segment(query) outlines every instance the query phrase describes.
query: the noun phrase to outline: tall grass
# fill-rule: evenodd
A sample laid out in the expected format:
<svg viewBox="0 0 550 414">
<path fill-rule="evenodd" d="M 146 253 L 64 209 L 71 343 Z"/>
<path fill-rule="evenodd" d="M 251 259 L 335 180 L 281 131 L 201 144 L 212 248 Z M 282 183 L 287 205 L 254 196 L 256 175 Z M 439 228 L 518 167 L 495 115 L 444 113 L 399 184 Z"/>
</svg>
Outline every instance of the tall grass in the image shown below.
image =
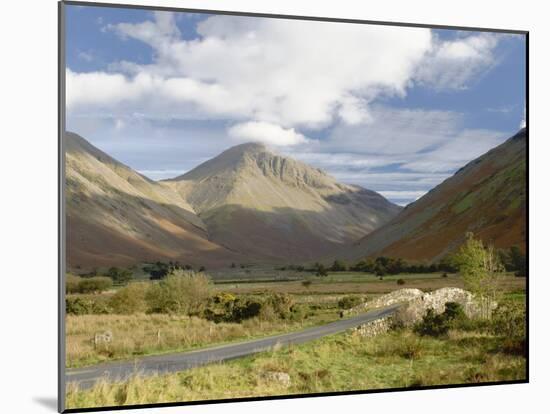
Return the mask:
<svg viewBox="0 0 550 414">
<path fill-rule="evenodd" d="M 238 323 L 215 323 L 200 318 L 181 315 L 157 314 L 147 314 L 141 313 L 129 315 L 67 315 L 66 324 L 66 363 L 67 367 L 78 367 L 110 360 L 125 359 L 143 355 L 175 351 L 182 351 L 213 344 L 245 339 L 293 330 L 315 323 L 317 319 L 308 319 L 307 323 L 276 319 L 269 321 L 254 318 Z M 94 344 L 94 334 L 109 331 L 114 335 L 111 343 Z"/>
<path fill-rule="evenodd" d="M 367 339 L 351 334 L 340 334 L 302 345 L 289 347 L 221 364 L 215 364 L 178 373 L 144 378 L 137 376 L 122 384 L 99 383 L 90 390 L 80 391 L 74 386 L 70 386 L 67 393 L 67 403 L 70 408 L 104 405 L 136 404 L 232 398 L 258 396 L 422 386 L 524 379 L 526 374 L 526 361 L 524 357 L 508 354 L 500 351 L 504 338 L 476 332 L 452 332 L 445 338 L 419 337 L 409 331 L 398 331 Z M 265 374 L 271 372 L 285 372 L 291 377 L 290 386 L 269 379 Z"/>
</svg>

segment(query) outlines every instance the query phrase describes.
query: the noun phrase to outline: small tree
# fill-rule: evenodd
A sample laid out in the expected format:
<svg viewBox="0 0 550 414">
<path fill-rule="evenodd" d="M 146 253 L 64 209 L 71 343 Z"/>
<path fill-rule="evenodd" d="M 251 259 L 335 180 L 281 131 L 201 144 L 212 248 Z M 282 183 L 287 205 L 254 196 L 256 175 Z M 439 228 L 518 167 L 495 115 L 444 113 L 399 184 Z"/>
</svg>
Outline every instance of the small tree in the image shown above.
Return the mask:
<svg viewBox="0 0 550 414">
<path fill-rule="evenodd" d="M 145 299 L 151 312 L 162 313 L 191 314 L 196 314 L 200 313 L 206 304 L 208 299 L 211 295 L 211 285 L 207 276 L 202 273 L 196 273 L 192 271 L 185 271 L 181 269 L 174 269 L 168 276 L 149 288 L 146 294 Z"/>
<path fill-rule="evenodd" d="M 498 276 L 504 269 L 498 258 L 497 254 L 493 246 L 485 247 L 482 241 L 474 238 L 473 233 L 466 233 L 466 242 L 455 256 L 454 261 L 457 267 L 462 275 L 466 289 L 470 290 L 477 298 L 480 302 L 482 317 L 489 319 L 491 316 L 492 305 L 496 302 L 500 292 Z"/>
<path fill-rule="evenodd" d="M 100 293 L 111 288 L 113 284 L 112 279 L 107 277 L 103 277 L 95 276 L 97 277 L 86 278 L 81 280 L 78 284 L 78 291 L 81 293 Z"/>
<path fill-rule="evenodd" d="M 146 306 L 145 301 L 145 296 L 149 286 L 145 283 L 141 282 L 139 283 L 132 283 L 116 291 L 116 293 L 109 299 L 109 304 L 115 313 L 120 314 L 131 314 L 145 311 Z"/>
<path fill-rule="evenodd" d="M 129 282 L 132 278 L 132 272 L 128 269 L 123 269 L 115 267 L 111 267 L 108 271 L 107 274 L 113 281 L 116 284 L 125 284 Z"/>
<path fill-rule="evenodd" d="M 377 276 L 381 277 L 385 275 L 386 275 L 387 272 L 384 266 L 382 265 L 376 265 L 374 272 Z"/>
<path fill-rule="evenodd" d="M 318 264 L 317 268 L 316 275 L 322 277 L 328 276 L 328 273 L 324 265 L 322 264 Z"/>
<path fill-rule="evenodd" d="M 347 270 L 347 266 L 346 265 L 343 261 L 339 260 L 335 260 L 332 265 L 330 269 L 332 271 L 337 272 L 341 271 L 345 271 Z"/>
</svg>

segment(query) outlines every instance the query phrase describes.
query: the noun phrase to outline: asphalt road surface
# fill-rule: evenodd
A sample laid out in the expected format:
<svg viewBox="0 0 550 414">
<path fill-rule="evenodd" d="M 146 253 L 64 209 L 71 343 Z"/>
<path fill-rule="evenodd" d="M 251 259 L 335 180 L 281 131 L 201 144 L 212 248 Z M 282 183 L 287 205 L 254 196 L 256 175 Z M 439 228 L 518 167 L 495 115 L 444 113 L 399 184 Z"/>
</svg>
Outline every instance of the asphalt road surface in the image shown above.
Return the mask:
<svg viewBox="0 0 550 414">
<path fill-rule="evenodd" d="M 284 346 L 292 344 L 299 344 L 344 331 L 381 318 L 393 313 L 400 305 L 394 305 L 389 307 L 378 309 L 353 317 L 339 320 L 320 326 L 313 327 L 300 331 L 272 336 L 260 339 L 200 349 L 200 350 L 143 357 L 130 361 L 104 363 L 90 367 L 66 370 L 66 383 L 77 383 L 80 389 L 90 388 L 97 380 L 104 379 L 114 382 L 124 381 L 134 374 L 145 376 L 149 375 L 178 372 L 211 363 L 220 362 L 250 355 L 271 349 L 276 346 Z"/>
</svg>

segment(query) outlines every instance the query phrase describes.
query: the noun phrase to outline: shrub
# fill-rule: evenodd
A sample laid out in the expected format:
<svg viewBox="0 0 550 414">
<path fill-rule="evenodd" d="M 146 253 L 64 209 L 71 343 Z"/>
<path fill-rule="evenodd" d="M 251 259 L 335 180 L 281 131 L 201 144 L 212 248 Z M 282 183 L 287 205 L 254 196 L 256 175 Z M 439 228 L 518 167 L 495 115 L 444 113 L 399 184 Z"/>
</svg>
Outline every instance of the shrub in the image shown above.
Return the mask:
<svg viewBox="0 0 550 414">
<path fill-rule="evenodd" d="M 403 285 L 405 284 L 405 280 L 400 278 L 400 279 L 397 280 L 397 284 L 399 285 Z"/>
<path fill-rule="evenodd" d="M 264 296 L 260 299 L 250 298 L 236 298 L 232 294 L 224 293 L 219 293 L 212 297 L 203 313 L 204 317 L 215 322 L 238 322 L 255 317 L 258 317 L 263 320 L 267 320 L 272 321 L 278 318 L 285 319 L 290 319 L 298 317 L 294 313 L 299 312 L 295 306 L 293 298 L 287 294 L 275 293 Z"/>
<path fill-rule="evenodd" d="M 132 273 L 131 271 L 127 269 L 123 269 L 115 267 L 111 267 L 107 272 L 107 276 L 111 278 L 115 284 L 125 284 L 129 282 L 132 278 Z"/>
<path fill-rule="evenodd" d="M 220 292 L 211 297 L 203 311 L 203 317 L 216 323 L 223 322 L 242 322 L 243 320 L 258 316 L 261 314 L 265 303 L 255 299 L 249 299 L 237 298 L 232 293 Z M 272 306 L 270 311 L 273 311 Z"/>
<path fill-rule="evenodd" d="M 294 300 L 290 295 L 283 293 L 272 293 L 264 298 L 265 305 L 272 307 L 275 314 L 279 317 L 283 319 L 288 319 L 290 316 L 292 307 L 294 304 Z"/>
<path fill-rule="evenodd" d="M 102 277 L 98 276 L 89 278 L 81 279 L 78 284 L 78 293 L 99 293 L 108 289 L 112 287 L 113 283 L 112 279 L 106 277 Z"/>
<path fill-rule="evenodd" d="M 462 305 L 456 302 L 447 302 L 445 305 L 445 309 L 444 314 L 449 320 L 453 321 L 458 319 L 462 319 L 466 317 Z"/>
<path fill-rule="evenodd" d="M 314 271 L 315 271 L 317 276 L 323 277 L 328 276 L 328 274 L 327 270 L 323 264 L 319 263 L 315 263 L 314 267 Z"/>
<path fill-rule="evenodd" d="M 491 321 L 491 330 L 494 334 L 505 337 L 504 352 L 519 355 L 525 355 L 526 351 L 526 319 L 525 306 L 518 304 L 509 303 L 499 306 L 496 310 Z"/>
<path fill-rule="evenodd" d="M 451 327 L 453 327 L 453 322 L 465 318 L 465 314 L 461 305 L 455 302 L 449 302 L 445 304 L 445 311 L 437 315 L 433 309 L 428 309 L 426 314 L 421 321 L 414 326 L 414 330 L 417 334 L 425 336 L 432 336 L 436 337 L 446 335 Z"/>
<path fill-rule="evenodd" d="M 234 308 L 237 298 L 233 294 L 225 292 L 220 292 L 211 297 L 208 304 L 203 313 L 203 315 L 206 319 L 211 320 L 217 323 L 225 321 L 229 322 L 233 321 L 233 314 Z"/>
<path fill-rule="evenodd" d="M 308 315 L 308 311 L 309 307 L 306 305 L 294 304 L 291 309 L 292 313 L 290 319 L 296 321 L 300 321 L 306 319 Z"/>
<path fill-rule="evenodd" d="M 446 273 L 444 273 L 440 276 L 443 278 L 447 278 L 448 276 L 448 274 Z"/>
<path fill-rule="evenodd" d="M 150 287 L 147 291 L 145 298 L 149 312 L 156 313 L 197 314 L 203 311 L 208 299 L 211 295 L 211 285 L 207 276 L 202 273 L 198 273 L 177 269 L 174 270 L 166 277 Z"/>
<path fill-rule="evenodd" d="M 232 303 L 236 300 L 236 296 L 231 293 L 225 292 L 221 292 L 216 294 L 211 298 L 213 303 L 225 305 Z"/>
<path fill-rule="evenodd" d="M 330 269 L 332 271 L 336 272 L 341 271 L 345 271 L 347 270 L 347 266 L 346 265 L 343 261 L 339 260 L 335 260 L 332 265 Z"/>
<path fill-rule="evenodd" d="M 418 334 L 424 336 L 441 336 L 447 334 L 450 328 L 447 318 L 442 314 L 436 314 L 432 308 L 428 309 L 426 314 L 423 318 L 423 320 L 414 326 L 414 331 Z"/>
<path fill-rule="evenodd" d="M 312 285 L 312 281 L 310 280 L 303 280 L 301 283 L 304 287 L 308 288 Z"/>
<path fill-rule="evenodd" d="M 76 297 L 72 298 L 68 297 L 66 300 L 66 313 L 69 314 L 80 315 L 92 313 L 91 311 L 93 305 L 92 301 L 83 299 L 84 298 Z"/>
<path fill-rule="evenodd" d="M 525 336 L 526 329 L 526 315 L 524 306 L 513 304 L 506 304 L 498 307 L 493 318 L 493 329 L 495 334 L 509 337 L 512 336 Z"/>
<path fill-rule="evenodd" d="M 249 299 L 247 300 L 237 300 L 233 308 L 231 315 L 232 321 L 237 322 L 241 322 L 242 320 L 247 319 L 254 317 L 259 316 L 262 309 L 262 303 L 258 301 Z"/>
<path fill-rule="evenodd" d="M 143 283 L 132 283 L 120 289 L 110 298 L 109 303 L 110 307 L 112 308 L 114 313 L 123 314 L 129 314 L 146 311 L 146 305 L 145 298 L 147 290 L 147 284 L 142 282 Z"/>
<path fill-rule="evenodd" d="M 65 282 L 66 288 L 66 293 L 79 293 L 79 284 L 81 280 L 81 278 L 80 277 L 69 274 L 68 275 L 67 273 Z"/>
<path fill-rule="evenodd" d="M 273 307 L 270 303 L 264 303 L 263 305 L 262 303 L 258 314 L 259 319 L 265 321 L 273 321 L 277 320 L 279 315 L 278 315 Z"/>
<path fill-rule="evenodd" d="M 68 274 L 66 278 L 66 293 L 98 293 L 108 289 L 112 286 L 112 279 L 105 277 L 88 277 L 84 278 Z"/>
<path fill-rule="evenodd" d="M 350 309 L 362 303 L 362 299 L 358 296 L 348 295 L 349 296 L 345 296 L 338 301 L 338 307 L 341 309 Z"/>
<path fill-rule="evenodd" d="M 108 305 L 103 302 L 96 301 L 89 298 L 77 297 L 66 297 L 66 313 L 69 314 L 79 315 L 90 314 L 107 314 L 112 312 Z"/>
</svg>

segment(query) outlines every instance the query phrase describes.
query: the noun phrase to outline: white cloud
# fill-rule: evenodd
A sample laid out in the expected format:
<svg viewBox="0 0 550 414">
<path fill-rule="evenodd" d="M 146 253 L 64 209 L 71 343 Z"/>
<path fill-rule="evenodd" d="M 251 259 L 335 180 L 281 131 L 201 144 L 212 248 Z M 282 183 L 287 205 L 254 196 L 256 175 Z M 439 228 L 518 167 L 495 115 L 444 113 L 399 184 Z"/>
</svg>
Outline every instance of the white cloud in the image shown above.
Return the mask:
<svg viewBox="0 0 550 414">
<path fill-rule="evenodd" d="M 447 141 L 442 145 L 424 154 L 420 154 L 416 159 L 402 165 L 402 168 L 414 171 L 431 172 L 442 172 L 455 170 L 500 144 L 505 140 L 506 136 L 500 132 L 487 130 L 475 130 L 467 129 L 460 132 L 452 139 Z"/>
<path fill-rule="evenodd" d="M 455 112 L 397 109 L 377 106 L 373 108 L 372 122 L 356 126 L 338 125 L 327 139 L 320 141 L 312 141 L 308 144 L 285 149 L 286 153 L 305 162 L 325 170 L 342 182 L 356 184 L 381 192 L 391 199 L 412 201 L 440 183 L 457 169 L 501 143 L 507 138 L 506 134 L 495 131 L 465 128 L 462 115 Z"/>
<path fill-rule="evenodd" d="M 101 72 L 76 73 L 67 68 L 66 75 L 66 104 L 69 111 L 76 105 L 87 106 L 91 108 L 97 107 L 102 108 L 113 108 L 126 101 L 134 101 L 140 98 L 144 95 L 144 91 L 149 88 L 148 83 L 152 82 L 148 75 L 139 75 L 130 81 L 123 74 L 112 74 Z"/>
<path fill-rule="evenodd" d="M 491 68 L 495 63 L 494 51 L 499 42 L 505 35 L 493 33 L 480 33 L 461 37 L 453 40 L 441 40 L 435 37 L 431 49 L 424 59 L 423 64 L 418 66 L 415 78 L 419 82 L 438 89 L 465 89 L 470 80 Z"/>
<path fill-rule="evenodd" d="M 199 23 L 197 30 L 201 37 L 193 40 L 182 39 L 171 13 L 161 12 L 155 14 L 155 20 L 135 24 L 125 23 L 109 26 L 109 30 L 114 31 L 123 37 L 140 40 L 153 48 L 154 63 L 140 66 L 134 62 L 118 62 L 110 66 L 114 73 L 67 74 L 82 81 L 67 85 L 69 110 L 85 107 L 118 107 L 123 101 L 128 109 L 160 113 L 168 106 L 173 113 L 189 114 L 191 104 L 194 113 L 204 112 L 210 117 L 274 123 L 284 128 L 297 127 L 323 128 L 338 118 L 352 124 L 368 121 L 368 105 L 375 97 L 405 94 L 416 66 L 430 46 L 432 35 L 428 29 L 358 25 L 343 25 L 330 23 L 220 16 L 213 16 Z M 92 90 L 84 85 L 92 83 L 98 88 L 96 96 L 90 97 Z"/>
<path fill-rule="evenodd" d="M 157 12 L 151 21 L 103 26 L 105 31 L 143 42 L 152 48 L 152 64 L 124 61 L 112 62 L 106 71 L 79 73 L 67 69 L 67 105 L 69 122 L 91 130 L 106 150 L 119 158 L 128 153 L 127 162 L 156 177 L 166 177 L 152 161 L 152 152 L 173 171 L 188 169 L 238 141 L 258 141 L 277 146 L 288 154 L 326 170 L 342 181 L 359 184 L 389 194 L 414 197 L 442 181 L 450 172 L 499 143 L 502 137 L 495 132 L 465 130 L 462 115 L 454 112 L 416 109 L 392 109 L 378 105 L 380 98 L 405 96 L 409 88 L 419 84 L 439 90 L 464 88 L 496 63 L 495 50 L 502 35 L 486 33 L 461 35 L 451 40 L 443 40 L 428 29 L 225 16 L 212 16 L 200 22 L 196 29 L 199 36 L 192 40 L 183 40 L 173 13 Z M 191 120 L 207 120 L 217 125 L 209 132 L 189 130 L 189 124 L 180 125 Z M 329 137 L 310 139 L 326 127 Z M 122 138 L 123 134 L 132 138 L 131 148 Z M 187 19 L 178 23 L 193 25 L 194 21 Z M 381 171 L 390 165 L 394 171 Z"/>
<path fill-rule="evenodd" d="M 494 60 L 492 52 L 498 43 L 499 35 L 486 33 L 463 36 L 453 40 L 441 40 L 428 29 L 385 26 L 341 24 L 322 22 L 224 16 L 212 16 L 197 24 L 197 39 L 187 40 L 182 38 L 173 13 L 156 11 L 152 20 L 135 23 L 121 23 L 104 27 L 122 38 L 132 38 L 147 44 L 153 49 L 153 63 L 146 64 L 124 61 L 111 63 L 109 72 L 75 73 L 67 69 L 67 104 L 69 112 L 106 111 L 120 116 L 142 111 L 150 116 L 190 119 L 228 119 L 241 122 L 257 122 L 276 125 L 287 131 L 291 128 L 321 129 L 337 122 L 352 127 L 365 125 L 373 120 L 372 101 L 385 96 L 403 96 L 416 81 L 437 88 L 462 88 L 473 76 L 490 67 Z M 410 140 L 421 143 L 421 136 Z M 281 140 L 289 139 L 286 133 Z"/>
<path fill-rule="evenodd" d="M 386 107 L 374 106 L 372 110 L 371 120 L 367 123 L 362 124 L 350 125 L 343 123 L 338 124 L 332 131 L 326 144 L 334 149 L 338 148 L 342 151 L 383 155 L 410 154 L 427 149 L 437 144 L 445 142 L 456 134 L 462 121 L 462 114 L 449 111 L 405 109 L 393 109 Z"/>
<path fill-rule="evenodd" d="M 525 128 L 527 124 L 526 123 L 526 106 L 524 106 L 523 117 L 520 123 L 520 129 L 521 129 Z"/>
<path fill-rule="evenodd" d="M 82 51 L 78 52 L 78 58 L 86 62 L 91 62 L 94 58 L 92 53 L 90 52 L 89 52 Z"/>
<path fill-rule="evenodd" d="M 403 95 L 415 81 L 439 88 L 461 88 L 474 76 L 487 69 L 495 62 L 493 51 L 502 35 L 485 33 L 463 36 L 453 40 L 441 40 L 428 29 L 384 26 L 354 25 L 228 16 L 213 16 L 198 24 L 197 31 L 201 37 L 193 40 L 182 40 L 173 13 L 157 12 L 154 20 L 135 24 L 125 23 L 107 26 L 124 38 L 130 37 L 150 45 L 154 51 L 155 60 L 153 64 L 141 65 L 131 62 L 118 62 L 111 66 L 125 72 L 130 76 L 146 73 L 166 81 L 171 80 L 176 100 L 189 102 L 213 116 L 234 116 L 279 124 L 285 127 L 294 126 L 324 127 L 337 116 L 352 125 L 369 119 L 368 104 L 381 95 Z"/>
<path fill-rule="evenodd" d="M 277 125 L 265 122 L 247 122 L 234 125 L 228 129 L 228 133 L 231 138 L 240 141 L 252 141 L 261 142 L 269 145 L 282 146 L 292 146 L 308 142 L 305 136 L 296 132 L 294 128 L 284 129 Z"/>
</svg>

